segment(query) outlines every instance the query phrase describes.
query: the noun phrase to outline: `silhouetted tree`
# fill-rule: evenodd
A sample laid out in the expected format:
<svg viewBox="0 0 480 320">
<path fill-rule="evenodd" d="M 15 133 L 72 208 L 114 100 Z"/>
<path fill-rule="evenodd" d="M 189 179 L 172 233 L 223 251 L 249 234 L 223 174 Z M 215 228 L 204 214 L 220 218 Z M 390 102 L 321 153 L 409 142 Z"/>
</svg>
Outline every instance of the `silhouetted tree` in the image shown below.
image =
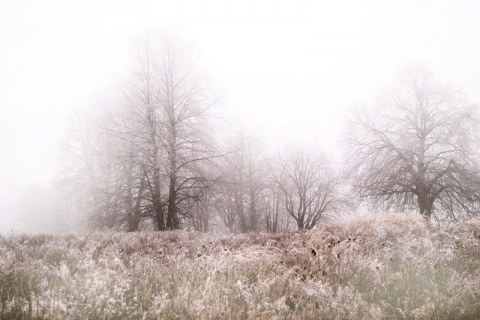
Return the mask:
<svg viewBox="0 0 480 320">
<path fill-rule="evenodd" d="M 435 213 L 444 213 L 455 219 L 460 211 L 473 214 L 480 198 L 480 178 L 477 161 L 478 155 L 477 150 L 478 140 L 476 135 L 478 124 L 475 108 L 467 102 L 461 92 L 435 81 L 430 72 L 421 68 L 412 68 L 403 75 L 392 89 L 376 102 L 373 109 L 359 111 L 349 124 L 350 129 L 347 133 L 347 142 L 348 150 L 346 159 L 355 190 L 361 198 L 371 200 L 374 205 L 399 210 L 416 208 L 427 220 Z"/>
</svg>

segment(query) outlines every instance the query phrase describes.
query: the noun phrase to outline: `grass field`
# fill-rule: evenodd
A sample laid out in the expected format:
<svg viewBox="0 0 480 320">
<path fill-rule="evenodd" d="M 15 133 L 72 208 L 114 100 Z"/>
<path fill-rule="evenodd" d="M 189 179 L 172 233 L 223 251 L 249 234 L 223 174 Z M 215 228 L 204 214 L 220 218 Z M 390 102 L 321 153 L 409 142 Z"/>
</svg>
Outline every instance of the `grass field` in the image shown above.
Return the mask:
<svg viewBox="0 0 480 320">
<path fill-rule="evenodd" d="M 345 223 L 331 223 L 305 233 L 204 234 L 190 232 L 98 233 L 79 235 L 3 235 L 0 239 L 0 283 L 1 319 L 373 319 L 480 319 L 480 219 L 448 228 L 438 228 L 425 222 L 418 216 L 385 215 L 361 217 Z"/>
</svg>

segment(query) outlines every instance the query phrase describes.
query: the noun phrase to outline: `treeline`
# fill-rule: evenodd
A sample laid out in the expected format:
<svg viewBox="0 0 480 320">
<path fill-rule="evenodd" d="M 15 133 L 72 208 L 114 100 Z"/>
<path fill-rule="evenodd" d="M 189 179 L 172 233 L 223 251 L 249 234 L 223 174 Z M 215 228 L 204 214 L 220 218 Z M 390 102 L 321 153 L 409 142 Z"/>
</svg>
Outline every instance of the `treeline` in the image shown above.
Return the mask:
<svg viewBox="0 0 480 320">
<path fill-rule="evenodd" d="M 77 202 L 92 228 L 113 228 L 130 231 L 146 228 L 168 230 L 188 227 L 195 230 L 208 231 L 213 226 L 244 232 L 259 230 L 274 231 L 291 228 L 293 223 L 300 228 L 312 228 L 325 213 L 336 211 L 341 203 L 339 175 L 321 152 L 290 150 L 281 158 L 274 161 L 264 150 L 258 137 L 252 133 L 246 122 L 232 122 L 228 128 L 220 130 L 221 125 L 211 108 L 216 102 L 216 93 L 211 91 L 195 68 L 187 51 L 177 42 L 166 37 L 146 40 L 136 50 L 133 56 L 133 67 L 109 102 L 100 104 L 83 114 L 77 114 L 64 148 L 64 163 L 61 184 Z"/>
<path fill-rule="evenodd" d="M 373 109 L 364 108 L 349 120 L 344 139 L 346 148 L 345 164 L 333 163 L 321 149 L 287 148 L 275 155 L 268 154 L 256 132 L 245 122 L 225 122 L 212 111 L 219 97 L 196 68 L 188 51 L 177 40 L 167 37 L 148 38 L 136 47 L 132 56 L 132 68 L 119 84 L 116 92 L 87 112 L 77 113 L 65 142 L 61 176 L 59 183 L 65 194 L 77 207 L 93 229 L 110 228 L 129 231 L 142 229 L 169 230 L 184 228 L 201 231 L 223 228 L 241 232 L 264 230 L 272 232 L 291 229 L 311 229 L 322 220 L 352 208 L 353 204 L 364 203 L 387 210 L 417 210 L 425 217 L 456 219 L 476 214 L 480 195 L 476 109 L 457 91 L 436 83 L 426 70 L 410 70 L 392 90 L 373 104 Z"/>
</svg>

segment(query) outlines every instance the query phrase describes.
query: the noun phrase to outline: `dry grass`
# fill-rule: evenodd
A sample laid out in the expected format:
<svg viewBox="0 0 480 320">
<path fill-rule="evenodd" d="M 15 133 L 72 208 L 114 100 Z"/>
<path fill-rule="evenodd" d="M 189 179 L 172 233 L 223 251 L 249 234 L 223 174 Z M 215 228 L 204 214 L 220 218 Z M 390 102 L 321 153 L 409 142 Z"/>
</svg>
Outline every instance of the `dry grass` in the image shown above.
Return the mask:
<svg viewBox="0 0 480 320">
<path fill-rule="evenodd" d="M 479 245 L 480 223 L 478 219 L 449 229 L 441 229 L 427 224 L 418 216 L 387 215 L 362 217 L 343 224 L 333 223 L 305 233 L 255 234 L 243 235 L 176 232 L 122 234 L 118 233 L 55 236 L 47 235 L 10 235 L 0 237 L 0 318 L 7 319 L 246 319 L 480 319 L 480 256 Z"/>
</svg>

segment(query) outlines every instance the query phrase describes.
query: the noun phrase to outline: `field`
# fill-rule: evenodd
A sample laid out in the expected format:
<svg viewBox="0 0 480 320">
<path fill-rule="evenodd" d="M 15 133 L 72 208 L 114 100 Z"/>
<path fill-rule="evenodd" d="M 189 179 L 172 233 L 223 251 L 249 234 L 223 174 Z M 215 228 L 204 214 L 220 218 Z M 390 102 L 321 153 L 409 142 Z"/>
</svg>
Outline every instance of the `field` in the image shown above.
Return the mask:
<svg viewBox="0 0 480 320">
<path fill-rule="evenodd" d="M 480 319 L 480 219 L 447 228 L 440 228 L 425 222 L 417 216 L 392 215 L 376 216 L 370 215 L 342 223 L 329 223 L 311 231 L 301 233 L 205 234 L 190 232 L 96 233 L 80 235 L 33 235 L 9 234 L 0 237 L 0 319 L 373 319 Z"/>
</svg>

